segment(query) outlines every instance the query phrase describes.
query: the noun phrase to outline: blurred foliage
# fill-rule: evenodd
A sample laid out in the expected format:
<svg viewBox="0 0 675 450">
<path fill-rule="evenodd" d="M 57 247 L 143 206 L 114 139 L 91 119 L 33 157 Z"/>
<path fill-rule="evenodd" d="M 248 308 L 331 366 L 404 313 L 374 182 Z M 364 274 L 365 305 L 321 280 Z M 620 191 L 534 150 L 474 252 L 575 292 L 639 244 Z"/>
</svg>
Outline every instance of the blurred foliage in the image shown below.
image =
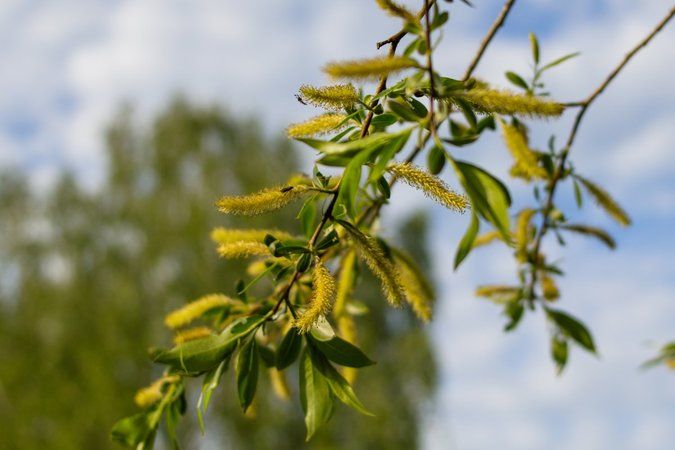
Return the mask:
<svg viewBox="0 0 675 450">
<path fill-rule="evenodd" d="M 198 107 L 178 98 L 148 126 L 138 124 L 130 108 L 124 108 L 110 125 L 104 138 L 108 169 L 99 188 L 92 192 L 79 186 L 72 174 L 64 172 L 49 192 L 31 193 L 24 173 L 6 170 L 0 179 L 0 345 L 4 364 L 0 365 L 0 433 L 3 449 L 101 449 L 113 447 L 108 435 L 113 422 L 135 409 L 131 399 L 137 387 L 146 384 L 160 373 L 149 364 L 145 350 L 153 343 L 170 341 L 161 319 L 168 310 L 207 292 L 223 291 L 232 294 L 243 269 L 241 265 L 218 259 L 208 236 L 214 225 L 237 225 L 236 220 L 218 215 L 212 203 L 222 193 L 247 192 L 284 180 L 280 179 L 298 168 L 295 154 L 287 141 L 265 139 L 255 121 L 236 120 L 216 107 Z M 371 313 L 362 318 L 361 348 L 378 357 L 378 365 L 368 369 L 356 385 L 364 402 L 378 415 L 369 419 L 339 407 L 332 426 L 318 432 L 311 448 L 365 448 L 409 449 L 417 447 L 419 412 L 434 383 L 434 365 L 427 338 L 407 312 L 388 310 L 379 302 L 372 302 Z M 304 447 L 303 417 L 299 407 L 262 394 L 254 408 L 258 420 L 243 417 L 233 395 L 233 375 L 229 371 L 214 398 L 207 421 L 212 431 L 206 440 L 199 435 L 192 407 L 180 431 L 187 448 L 209 445 L 238 449 L 264 448 L 291 449 Z M 418 261 L 423 261 L 426 223 L 419 215 L 404 225 L 403 241 Z M 293 218 L 282 213 L 245 222 L 249 225 L 282 227 Z M 377 288 L 371 281 L 358 292 L 360 299 L 376 294 Z M 260 388 L 269 389 L 267 381 Z"/>
</svg>

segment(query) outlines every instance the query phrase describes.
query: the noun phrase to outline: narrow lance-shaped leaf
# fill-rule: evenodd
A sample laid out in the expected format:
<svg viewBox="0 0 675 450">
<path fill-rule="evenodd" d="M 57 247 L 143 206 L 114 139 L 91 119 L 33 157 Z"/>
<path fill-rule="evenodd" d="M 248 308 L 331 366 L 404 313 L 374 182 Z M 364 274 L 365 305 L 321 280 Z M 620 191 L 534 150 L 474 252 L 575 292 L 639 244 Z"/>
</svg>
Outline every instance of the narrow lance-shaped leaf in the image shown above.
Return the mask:
<svg viewBox="0 0 675 450">
<path fill-rule="evenodd" d="M 465 162 L 452 160 L 461 182 L 465 189 L 471 201 L 473 208 L 477 213 L 495 226 L 500 232 L 506 242 L 511 242 L 510 231 L 510 222 L 508 210 L 511 204 L 511 199 L 508 191 L 504 185 L 496 178 L 481 168 Z"/>
<path fill-rule="evenodd" d="M 307 430 L 306 440 L 309 441 L 316 432 L 320 426 L 327 422 L 332 414 L 333 404 L 330 387 L 324 375 L 315 367 L 307 351 L 304 351 L 300 359 L 299 372 L 299 377 L 300 399 L 302 408 L 305 415 L 305 422 Z"/>
<path fill-rule="evenodd" d="M 242 347 L 239 353 L 237 361 L 236 374 L 238 390 L 238 397 L 240 405 L 245 412 L 250 405 L 255 397 L 259 372 L 259 359 L 258 350 L 255 338 L 250 338 Z"/>
<path fill-rule="evenodd" d="M 366 356 L 359 348 L 337 336 L 327 340 L 322 340 L 314 339 L 310 337 L 312 342 L 318 350 L 319 350 L 329 359 L 334 362 L 343 366 L 358 368 L 365 367 L 376 363 Z"/>
<path fill-rule="evenodd" d="M 471 251 L 475 240 L 479 230 L 479 221 L 476 214 L 472 213 L 470 224 L 460 242 L 457 249 L 454 261 L 454 270 L 456 270 Z"/>
<path fill-rule="evenodd" d="M 563 333 L 571 338 L 580 345 L 591 353 L 595 353 L 596 351 L 595 345 L 592 337 L 586 326 L 577 319 L 566 313 L 558 310 L 547 308 L 546 313 L 560 329 Z"/>
</svg>

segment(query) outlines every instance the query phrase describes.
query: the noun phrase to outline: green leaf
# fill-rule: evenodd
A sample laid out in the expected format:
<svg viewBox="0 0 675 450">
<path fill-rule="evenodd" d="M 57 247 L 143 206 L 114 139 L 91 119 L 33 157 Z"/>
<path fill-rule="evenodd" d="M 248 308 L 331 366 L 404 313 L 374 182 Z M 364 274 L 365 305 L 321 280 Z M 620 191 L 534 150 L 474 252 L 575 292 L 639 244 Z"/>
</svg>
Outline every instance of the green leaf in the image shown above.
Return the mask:
<svg viewBox="0 0 675 450">
<path fill-rule="evenodd" d="M 300 399 L 302 408 L 305 415 L 305 422 L 307 430 L 306 440 L 309 441 L 318 429 L 318 428 L 329 420 L 332 414 L 333 404 L 330 387 L 326 378 L 315 366 L 306 350 L 301 357 L 299 368 L 299 375 Z"/>
<path fill-rule="evenodd" d="M 387 102 L 387 107 L 397 116 L 404 121 L 418 122 L 421 118 L 413 108 L 412 106 L 402 101 L 395 100 L 391 100 Z"/>
<path fill-rule="evenodd" d="M 314 230 L 314 225 L 317 213 L 317 209 L 314 197 L 312 197 L 305 202 L 297 217 L 300 219 L 302 231 L 308 237 L 310 237 Z"/>
<path fill-rule="evenodd" d="M 428 153 L 427 161 L 427 165 L 430 173 L 434 175 L 438 174 L 442 171 L 444 167 L 446 162 L 446 158 L 444 150 L 438 146 L 434 146 Z"/>
<path fill-rule="evenodd" d="M 240 349 L 237 361 L 236 374 L 238 390 L 238 395 L 239 403 L 245 412 L 254 399 L 257 385 L 259 370 L 259 358 L 257 345 L 255 339 L 251 338 Z"/>
<path fill-rule="evenodd" d="M 565 224 L 560 226 L 560 228 L 565 230 L 574 232 L 588 236 L 594 237 L 602 242 L 611 249 L 616 249 L 616 243 L 612 236 L 604 230 L 599 228 L 586 225 L 576 224 Z"/>
<path fill-rule="evenodd" d="M 292 327 L 285 335 L 280 344 L 276 352 L 276 366 L 278 370 L 283 370 L 292 364 L 298 357 L 301 347 L 302 339 L 296 327 Z"/>
<path fill-rule="evenodd" d="M 529 37 L 531 48 L 532 55 L 535 65 L 539 63 L 540 57 L 539 44 L 536 35 L 533 33 L 529 33 Z"/>
<path fill-rule="evenodd" d="M 506 242 L 511 242 L 510 231 L 510 220 L 508 211 L 511 204 L 511 200 L 509 192 L 502 182 L 484 170 L 474 165 L 460 161 L 453 161 L 461 183 L 470 199 L 474 210 L 481 216 L 495 226 Z"/>
<path fill-rule="evenodd" d="M 371 182 L 379 179 L 384 173 L 389 162 L 406 144 L 412 131 L 411 128 L 404 133 L 384 144 L 381 148 L 377 162 L 373 167 L 369 179 Z"/>
<path fill-rule="evenodd" d="M 410 130 L 403 130 L 402 132 L 392 133 L 387 133 L 383 132 L 377 133 L 373 133 L 363 138 L 351 141 L 343 142 L 335 142 L 304 138 L 298 140 L 326 155 L 352 156 L 358 153 L 364 149 L 372 146 L 376 147 L 382 145 L 404 133 Z"/>
<path fill-rule="evenodd" d="M 371 412 L 367 410 L 357 397 L 352 388 L 346 380 L 340 374 L 328 361 L 325 356 L 313 349 L 309 348 L 311 359 L 313 364 L 324 377 L 327 381 L 331 391 L 337 398 L 345 404 L 366 415 L 373 416 Z"/>
<path fill-rule="evenodd" d="M 318 350 L 326 356 L 330 360 L 343 366 L 358 368 L 365 367 L 376 363 L 366 356 L 359 348 L 337 336 L 325 341 L 314 339 L 310 335 L 309 337 Z"/>
<path fill-rule="evenodd" d="M 525 90 L 526 90 L 530 89 L 526 81 L 519 75 L 513 72 L 509 71 L 505 72 L 506 77 L 512 84 Z"/>
<path fill-rule="evenodd" d="M 339 242 L 339 236 L 335 230 L 331 230 L 328 234 L 323 237 L 315 247 L 315 251 L 319 252 L 327 249 L 335 245 Z"/>
<path fill-rule="evenodd" d="M 356 197 L 358 193 L 361 180 L 362 167 L 371 155 L 377 148 L 373 147 L 363 151 L 355 156 L 347 166 L 343 173 L 336 202 L 336 215 L 339 215 L 340 210 L 337 206 L 342 205 L 349 216 L 353 218 L 357 215 Z"/>
<path fill-rule="evenodd" d="M 573 184 L 574 190 L 575 200 L 578 208 L 581 208 L 583 204 L 583 199 L 581 191 L 579 184 L 576 180 L 573 180 Z"/>
<path fill-rule="evenodd" d="M 563 370 L 567 362 L 568 356 L 568 344 L 567 340 L 559 336 L 553 336 L 551 340 L 551 354 L 552 358 L 556 364 L 558 374 L 562 373 Z"/>
<path fill-rule="evenodd" d="M 375 115 L 371 121 L 371 126 L 376 127 L 386 127 L 392 125 L 397 122 L 398 118 L 394 115 L 389 113 L 383 113 L 385 114 Z"/>
<path fill-rule="evenodd" d="M 549 69 L 554 67 L 562 63 L 579 55 L 579 51 L 574 53 L 568 54 L 553 61 L 548 63 L 541 68 L 541 72 L 542 72 Z"/>
<path fill-rule="evenodd" d="M 121 419 L 113 426 L 111 433 L 111 439 L 119 443 L 129 447 L 140 448 L 147 448 L 142 446 L 150 438 L 154 438 L 155 428 L 151 422 L 150 413 L 140 413 L 132 416 Z"/>
<path fill-rule="evenodd" d="M 264 321 L 265 317 L 256 315 L 241 319 L 227 328 L 220 334 L 184 343 L 169 350 L 154 349 L 151 353 L 151 358 L 154 362 L 166 364 L 176 369 L 191 373 L 207 371 L 215 367 L 229 355 L 235 348 L 238 340 L 254 330 Z"/>
<path fill-rule="evenodd" d="M 199 426 L 202 434 L 205 432 L 204 426 L 203 415 L 207 409 L 213 392 L 219 384 L 223 373 L 225 372 L 229 363 L 230 357 L 229 357 L 224 360 L 214 369 L 206 373 L 203 380 L 201 392 L 197 404 L 197 414 Z"/>
<path fill-rule="evenodd" d="M 546 310 L 547 314 L 560 329 L 563 333 L 571 338 L 585 349 L 592 353 L 596 353 L 595 345 L 591 334 L 588 330 L 586 326 L 577 319 L 566 313 L 558 310 L 547 308 Z"/>
<path fill-rule="evenodd" d="M 454 271 L 458 268 L 462 262 L 468 255 L 472 249 L 474 242 L 479 230 L 479 220 L 475 213 L 472 213 L 471 222 L 459 244 L 457 249 L 454 261 Z"/>
</svg>

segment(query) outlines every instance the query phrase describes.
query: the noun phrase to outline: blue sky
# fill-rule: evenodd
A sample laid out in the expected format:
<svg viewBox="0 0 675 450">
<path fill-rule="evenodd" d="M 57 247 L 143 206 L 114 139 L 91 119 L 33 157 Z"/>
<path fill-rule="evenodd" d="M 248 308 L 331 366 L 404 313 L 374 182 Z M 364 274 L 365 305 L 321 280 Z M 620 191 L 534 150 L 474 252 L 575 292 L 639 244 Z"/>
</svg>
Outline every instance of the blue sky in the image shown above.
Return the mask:
<svg viewBox="0 0 675 450">
<path fill-rule="evenodd" d="M 675 152 L 675 92 L 673 88 L 675 27 L 669 28 L 641 53 L 589 111 L 572 154 L 578 168 L 605 186 L 630 210 L 635 226 L 621 230 L 592 208 L 575 211 L 568 188 L 559 192 L 575 218 L 610 228 L 620 246 L 613 254 L 593 242 L 571 239 L 564 252 L 550 244 L 550 254 L 560 256 L 567 272 L 560 306 L 582 318 L 594 331 L 601 357 L 597 359 L 575 350 L 565 376 L 556 378 L 548 357 L 546 325 L 539 315 L 529 315 L 516 333 L 502 335 L 503 320 L 494 306 L 473 298 L 472 290 L 479 282 L 512 281 L 513 269 L 508 253 L 500 249 L 476 251 L 459 273 L 451 273 L 451 257 L 468 218 L 459 219 L 422 201 L 420 194 L 400 186 L 395 193 L 403 200 L 386 215 L 388 221 L 424 204 L 432 210 L 434 241 L 449 244 L 435 247 L 436 275 L 442 287 L 436 318 L 430 328 L 440 360 L 441 382 L 436 400 L 425 408 L 425 447 L 429 449 L 671 449 L 675 440 L 675 375 L 663 369 L 640 373 L 636 367 L 655 352 L 658 343 L 675 338 L 675 238 Z M 60 166 L 77 169 L 83 183 L 95 188 L 103 169 L 101 127 L 123 100 L 133 100 L 142 118 L 148 118 L 179 90 L 198 100 L 222 102 L 233 111 L 261 115 L 261 122 L 271 134 L 311 113 L 291 96 L 300 84 L 325 82 L 319 68 L 326 60 L 374 55 L 374 43 L 397 30 L 397 22 L 380 14 L 373 2 L 364 0 L 253 0 L 246 2 L 230 0 L 3 0 L 0 6 L 0 166 L 28 168 L 34 187 L 48 190 Z M 622 0 L 590 1 L 520 0 L 478 69 L 477 75 L 504 86 L 503 70 L 527 71 L 529 30 L 539 34 L 544 60 L 577 50 L 583 54 L 547 78 L 555 98 L 568 101 L 584 98 L 633 45 L 665 14 L 670 2 Z M 460 76 L 485 29 L 502 5 L 500 1 L 476 0 L 473 10 L 455 2 L 435 64 L 445 74 Z M 472 149 L 477 161 L 505 177 L 506 156 L 497 136 L 491 136 Z M 567 115 L 561 121 L 541 123 L 532 137 L 542 148 L 550 132 L 564 137 L 570 121 Z M 514 189 L 518 200 L 526 193 L 522 188 Z"/>
</svg>

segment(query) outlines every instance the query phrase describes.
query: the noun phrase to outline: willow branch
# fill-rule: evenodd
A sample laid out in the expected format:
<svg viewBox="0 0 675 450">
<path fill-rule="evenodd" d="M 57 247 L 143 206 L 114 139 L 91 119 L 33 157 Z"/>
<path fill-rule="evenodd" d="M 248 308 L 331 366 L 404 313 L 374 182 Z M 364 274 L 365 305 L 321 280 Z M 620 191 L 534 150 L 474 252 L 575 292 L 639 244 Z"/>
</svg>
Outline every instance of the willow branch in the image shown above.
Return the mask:
<svg viewBox="0 0 675 450">
<path fill-rule="evenodd" d="M 543 221 L 536 236 L 532 254 L 537 258 L 540 252 L 542 242 L 544 237 L 550 228 L 548 217 L 553 208 L 556 189 L 559 182 L 562 178 L 565 170 L 565 166 L 569 153 L 574 142 L 583 118 L 591 105 L 605 90 L 608 86 L 626 66 L 630 60 L 652 40 L 668 23 L 675 15 L 675 6 L 666 15 L 653 29 L 650 33 L 626 54 L 622 60 L 597 88 L 583 101 L 571 104 L 580 108 L 576 115 L 561 156 L 553 175 L 548 184 L 548 192 L 544 207 L 542 211 L 543 217 Z M 534 288 L 537 280 L 536 270 L 533 270 L 530 288 L 530 292 L 534 292 Z"/>
<path fill-rule="evenodd" d="M 515 3 L 515 0 L 507 0 L 499 14 L 483 39 L 477 52 L 465 72 L 462 78 L 462 82 L 468 80 L 479 63 L 484 53 L 490 44 L 493 38 L 504 23 L 508 15 Z"/>
</svg>

